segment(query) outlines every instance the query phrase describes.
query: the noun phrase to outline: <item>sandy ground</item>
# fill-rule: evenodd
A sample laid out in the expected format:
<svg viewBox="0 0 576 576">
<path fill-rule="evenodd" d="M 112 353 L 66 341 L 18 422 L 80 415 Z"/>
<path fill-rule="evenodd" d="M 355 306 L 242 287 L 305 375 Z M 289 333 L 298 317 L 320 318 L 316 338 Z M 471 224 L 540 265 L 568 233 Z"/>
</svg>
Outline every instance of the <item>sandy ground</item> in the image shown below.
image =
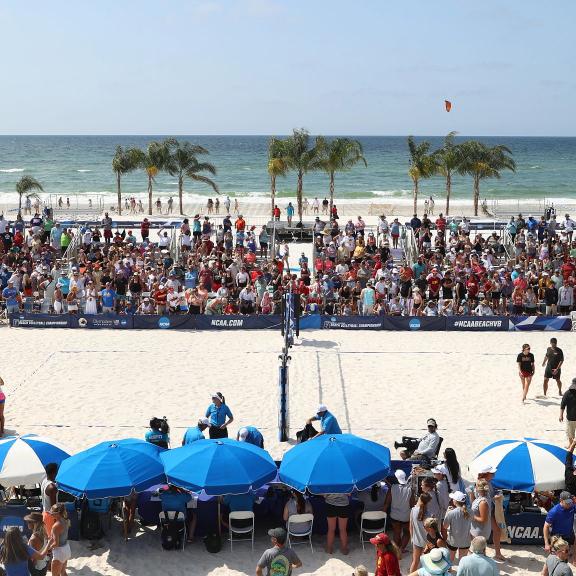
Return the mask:
<svg viewBox="0 0 576 576">
<path fill-rule="evenodd" d="M 186 427 L 194 423 L 209 404 L 211 391 L 223 391 L 235 417 L 230 434 L 246 423 L 262 429 L 268 450 L 278 459 L 291 446 L 277 442 L 277 375 L 281 336 L 275 332 L 216 332 L 35 330 L 2 328 L 0 334 L 4 344 L 0 357 L 7 398 L 6 420 L 8 431 L 44 434 L 67 445 L 73 451 L 84 449 L 100 441 L 124 437 L 143 437 L 150 416 L 168 416 L 172 429 L 172 441 L 177 446 Z M 529 436 L 564 442 L 563 427 L 558 421 L 559 398 L 553 385 L 547 399 L 534 398 L 540 393 L 543 369 L 538 368 L 527 405 L 522 406 L 515 358 L 525 340 L 530 343 L 539 366 L 552 333 L 412 333 L 324 331 L 305 331 L 299 345 L 293 349 L 290 376 L 291 435 L 313 414 L 319 400 L 327 404 L 345 431 L 390 445 L 403 434 L 421 434 L 427 417 L 436 417 L 445 446 L 454 447 L 464 468 L 478 450 L 496 439 Z M 217 556 L 208 554 L 200 543 L 189 546 L 183 554 L 162 552 L 157 536 L 142 532 L 126 545 L 119 539 L 119 525 L 103 548 L 90 552 L 85 542 L 73 543 L 72 575 L 202 575 L 253 574 L 256 561 L 268 543 L 265 534 L 258 534 L 255 553 L 251 553 L 248 545 L 239 545 L 232 556 L 227 548 Z M 305 566 L 296 574 L 349 575 L 352 567 L 363 562 L 373 571 L 373 550 L 362 551 L 354 537 L 351 555 L 328 557 L 322 550 L 322 542 L 318 539 L 315 554 L 300 546 L 299 550 Z M 538 573 L 542 566 L 542 549 L 532 546 L 524 550 L 508 548 L 504 554 L 511 559 L 500 568 L 504 574 Z M 576 371 L 576 355 L 572 352 L 576 337 L 573 333 L 556 333 L 567 358 L 562 371 L 567 384 Z M 408 572 L 407 558 L 403 559 L 403 572 Z"/>
</svg>

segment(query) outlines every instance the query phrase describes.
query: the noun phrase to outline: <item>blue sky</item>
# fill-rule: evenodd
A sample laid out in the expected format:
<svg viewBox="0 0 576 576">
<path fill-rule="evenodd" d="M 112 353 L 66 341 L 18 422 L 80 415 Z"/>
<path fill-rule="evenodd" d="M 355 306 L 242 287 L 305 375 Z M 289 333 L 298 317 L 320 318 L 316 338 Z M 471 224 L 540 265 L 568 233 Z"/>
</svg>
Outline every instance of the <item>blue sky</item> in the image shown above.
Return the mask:
<svg viewBox="0 0 576 576">
<path fill-rule="evenodd" d="M 301 126 L 322 134 L 433 135 L 455 130 L 464 135 L 576 135 L 575 93 L 576 89 L 574 29 L 576 2 L 568 0 L 546 3 L 539 0 L 392 0 L 91 0 L 0 0 L 0 50 L 2 54 L 0 97 L 0 134 L 282 134 Z M 442 110 L 445 97 L 454 103 L 451 114 Z"/>
</svg>

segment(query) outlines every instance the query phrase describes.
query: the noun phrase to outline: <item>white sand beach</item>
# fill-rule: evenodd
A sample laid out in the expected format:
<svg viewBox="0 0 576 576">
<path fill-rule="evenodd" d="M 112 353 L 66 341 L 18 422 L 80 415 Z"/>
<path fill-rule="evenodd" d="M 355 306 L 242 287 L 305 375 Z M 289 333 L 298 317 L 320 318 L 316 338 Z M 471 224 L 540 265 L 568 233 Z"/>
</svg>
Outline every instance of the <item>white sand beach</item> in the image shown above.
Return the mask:
<svg viewBox="0 0 576 576">
<path fill-rule="evenodd" d="M 231 435 L 242 425 L 253 424 L 263 431 L 267 448 L 278 459 L 291 445 L 277 442 L 277 380 L 281 335 L 271 331 L 216 332 L 36 330 L 3 328 L 2 375 L 5 381 L 7 432 L 46 434 L 77 452 L 102 440 L 126 437 L 143 437 L 150 416 L 168 416 L 173 444 L 178 445 L 184 430 L 203 414 L 214 390 L 223 391 L 235 417 Z M 543 369 L 538 367 L 527 404 L 522 406 L 515 360 L 523 342 L 530 342 L 539 367 L 551 335 L 557 336 L 566 356 L 563 372 L 566 387 L 576 371 L 574 333 L 454 333 L 352 332 L 347 331 L 302 331 L 301 343 L 293 348 L 290 372 L 290 424 L 292 437 L 322 400 L 337 417 L 344 430 L 391 446 L 403 434 L 421 434 L 427 418 L 436 417 L 445 446 L 454 447 L 464 468 L 478 450 L 496 439 L 530 436 L 564 443 L 563 425 L 558 421 L 559 398 L 554 384 L 547 399 L 534 398 L 541 392 Z M 102 549 L 89 550 L 87 542 L 74 542 L 70 573 L 81 576 L 204 575 L 216 576 L 252 574 L 260 554 L 269 544 L 265 534 L 258 535 L 254 554 L 248 545 L 239 545 L 232 555 L 226 546 L 217 556 L 207 553 L 201 543 L 192 544 L 182 553 L 162 552 L 158 536 L 147 529 L 125 544 L 119 526 L 114 526 Z M 326 555 L 318 538 L 314 555 L 304 547 L 297 548 L 305 566 L 295 574 L 349 575 L 353 566 L 362 563 L 374 570 L 373 550 L 362 551 L 354 535 L 350 556 Z M 543 551 L 540 547 L 504 547 L 508 562 L 500 567 L 504 574 L 537 574 L 542 569 Z M 407 555 L 402 560 L 403 573 L 407 572 L 409 560 Z"/>
</svg>

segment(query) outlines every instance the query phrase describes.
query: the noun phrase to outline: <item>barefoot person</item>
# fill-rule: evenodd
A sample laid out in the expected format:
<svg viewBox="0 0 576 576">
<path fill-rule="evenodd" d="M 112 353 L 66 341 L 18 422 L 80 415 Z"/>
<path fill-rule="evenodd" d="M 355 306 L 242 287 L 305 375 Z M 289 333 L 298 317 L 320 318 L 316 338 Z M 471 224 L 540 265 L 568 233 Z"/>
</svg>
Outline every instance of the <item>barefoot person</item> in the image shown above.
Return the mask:
<svg viewBox="0 0 576 576">
<path fill-rule="evenodd" d="M 51 570 L 52 576 L 64 576 L 67 574 L 66 569 L 68 560 L 71 558 L 71 550 L 68 541 L 68 535 L 70 524 L 64 503 L 57 503 L 52 506 L 50 513 L 54 518 L 54 523 L 52 527 L 51 535 L 53 543 L 52 552 L 52 559 Z"/>
<path fill-rule="evenodd" d="M 530 351 L 530 344 L 523 344 L 521 353 L 517 357 L 517 361 L 522 388 L 522 402 L 525 403 L 529 389 L 535 370 L 535 361 L 534 356 Z"/>
<path fill-rule="evenodd" d="M 544 396 L 546 396 L 548 388 L 548 383 L 549 379 L 555 379 L 558 386 L 559 395 L 562 395 L 561 368 L 564 361 L 563 351 L 557 346 L 557 338 L 551 338 L 550 343 L 550 347 L 548 347 L 545 357 L 542 363 L 542 366 L 546 365 L 545 373 L 544 376 L 543 389 Z"/>
</svg>

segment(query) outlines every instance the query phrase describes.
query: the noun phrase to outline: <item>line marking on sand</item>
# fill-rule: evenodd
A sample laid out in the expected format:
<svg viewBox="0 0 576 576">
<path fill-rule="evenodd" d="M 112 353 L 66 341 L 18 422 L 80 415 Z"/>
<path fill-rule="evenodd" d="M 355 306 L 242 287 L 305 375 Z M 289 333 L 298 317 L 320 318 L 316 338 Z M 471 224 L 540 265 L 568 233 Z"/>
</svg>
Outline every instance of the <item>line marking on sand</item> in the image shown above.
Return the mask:
<svg viewBox="0 0 576 576">
<path fill-rule="evenodd" d="M 318 384 L 319 400 L 319 404 L 321 404 L 322 403 L 323 395 L 322 380 L 321 375 L 320 360 L 319 351 L 316 351 L 316 358 L 317 370 Z"/>
<path fill-rule="evenodd" d="M 345 414 L 346 424 L 349 431 L 351 432 L 352 430 L 350 419 L 346 389 L 345 381 L 343 373 L 341 358 L 340 353 L 337 353 L 338 368 L 340 375 L 340 380 L 343 399 Z"/>
<path fill-rule="evenodd" d="M 44 358 L 40 363 L 33 371 L 17 384 L 14 387 L 11 391 L 11 395 L 12 394 L 17 391 L 34 376 L 44 367 L 45 367 L 47 363 L 51 361 L 54 356 L 59 352 L 57 351 L 53 351 Z"/>
</svg>

